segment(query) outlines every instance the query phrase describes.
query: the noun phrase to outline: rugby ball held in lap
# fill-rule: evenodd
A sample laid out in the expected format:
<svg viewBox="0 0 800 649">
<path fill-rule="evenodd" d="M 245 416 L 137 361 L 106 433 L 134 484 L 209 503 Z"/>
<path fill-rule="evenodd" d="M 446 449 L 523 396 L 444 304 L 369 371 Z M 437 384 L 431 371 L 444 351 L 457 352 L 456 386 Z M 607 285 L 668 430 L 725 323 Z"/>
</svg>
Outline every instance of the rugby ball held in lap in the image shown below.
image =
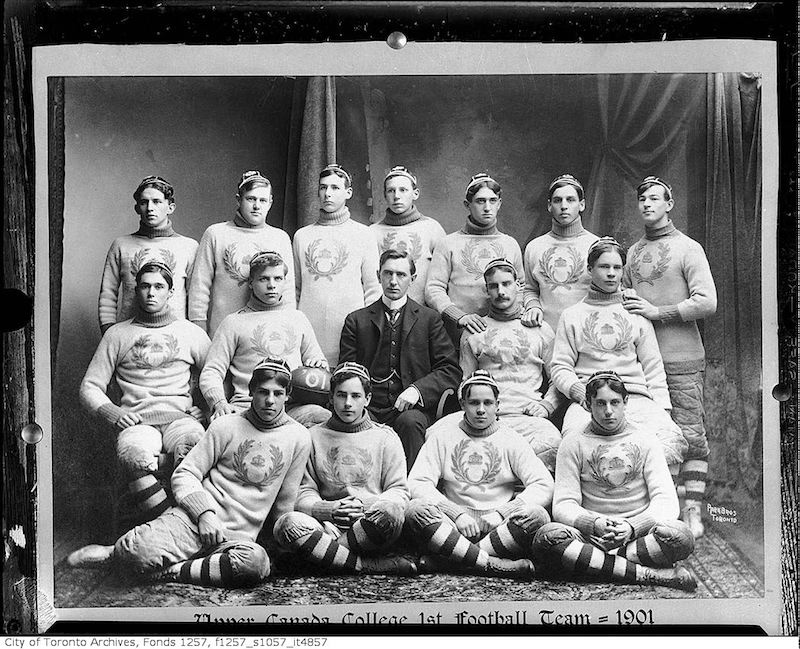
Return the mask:
<svg viewBox="0 0 800 649">
<path fill-rule="evenodd" d="M 331 373 L 326 369 L 301 366 L 292 372 L 292 402 L 299 404 L 310 404 L 325 405 L 328 401 Z"/>
</svg>

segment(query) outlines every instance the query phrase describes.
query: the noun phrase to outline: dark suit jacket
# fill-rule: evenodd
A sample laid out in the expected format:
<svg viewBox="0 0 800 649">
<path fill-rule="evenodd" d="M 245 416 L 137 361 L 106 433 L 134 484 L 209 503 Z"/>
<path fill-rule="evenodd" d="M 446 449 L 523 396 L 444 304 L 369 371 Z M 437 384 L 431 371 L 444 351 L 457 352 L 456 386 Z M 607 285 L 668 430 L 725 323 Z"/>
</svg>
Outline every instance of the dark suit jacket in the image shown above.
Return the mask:
<svg viewBox="0 0 800 649">
<path fill-rule="evenodd" d="M 400 373 L 404 389 L 413 384 L 420 392 L 424 405 L 423 410 L 434 420 L 438 402 L 443 392 L 449 388 L 456 390 L 461 380 L 462 374 L 457 353 L 444 327 L 441 317 L 436 311 L 420 304 L 409 298 L 403 316 L 401 339 Z M 370 305 L 350 313 L 345 320 L 340 340 L 339 362 L 355 361 L 369 368 L 376 354 L 383 328 L 388 325 L 381 299 Z"/>
</svg>

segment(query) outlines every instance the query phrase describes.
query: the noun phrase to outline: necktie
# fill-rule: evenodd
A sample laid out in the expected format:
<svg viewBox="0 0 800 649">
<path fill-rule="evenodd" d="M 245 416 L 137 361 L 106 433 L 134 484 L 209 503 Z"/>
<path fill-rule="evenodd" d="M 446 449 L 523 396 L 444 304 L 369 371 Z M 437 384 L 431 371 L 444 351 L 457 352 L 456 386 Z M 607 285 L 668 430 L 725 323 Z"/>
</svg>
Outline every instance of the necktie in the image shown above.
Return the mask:
<svg viewBox="0 0 800 649">
<path fill-rule="evenodd" d="M 388 316 L 390 324 L 393 328 L 396 324 L 400 313 L 400 309 L 389 309 Z"/>
</svg>

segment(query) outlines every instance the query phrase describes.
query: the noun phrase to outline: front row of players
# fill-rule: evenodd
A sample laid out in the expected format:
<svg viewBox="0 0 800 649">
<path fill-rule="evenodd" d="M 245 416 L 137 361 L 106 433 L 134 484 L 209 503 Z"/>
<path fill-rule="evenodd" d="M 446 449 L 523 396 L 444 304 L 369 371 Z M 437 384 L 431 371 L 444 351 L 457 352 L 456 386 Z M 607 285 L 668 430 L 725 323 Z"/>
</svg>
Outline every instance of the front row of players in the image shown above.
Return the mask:
<svg viewBox="0 0 800 649">
<path fill-rule="evenodd" d="M 271 560 L 289 552 L 332 572 L 411 575 L 442 571 L 530 579 L 535 571 L 553 575 L 578 575 L 616 582 L 656 584 L 692 591 L 697 585 L 688 571 L 674 564 L 691 554 L 695 541 L 687 525 L 678 520 L 678 499 L 658 440 L 626 422 L 628 392 L 618 374 L 609 370 L 595 373 L 587 380 L 586 399 L 592 418 L 584 431 L 566 437 L 558 449 L 555 481 L 527 443 L 499 419 L 500 387 L 488 372 L 477 369 L 459 385 L 460 417 L 430 433 L 407 477 L 401 442 L 389 428 L 370 419 L 367 409 L 373 390 L 366 367 L 345 361 L 332 372 L 330 398 L 333 413 L 326 422 L 307 429 L 287 415 L 284 408 L 291 391 L 291 372 L 285 360 L 269 357 L 256 366 L 249 382 L 250 406 L 241 416 L 219 417 L 175 469 L 171 480 L 176 505 L 122 535 L 113 545 L 87 545 L 68 556 L 72 567 L 98 566 L 112 561 L 145 578 L 224 587 L 251 587 L 271 574 Z M 263 529 L 267 541 L 256 542 Z"/>
</svg>

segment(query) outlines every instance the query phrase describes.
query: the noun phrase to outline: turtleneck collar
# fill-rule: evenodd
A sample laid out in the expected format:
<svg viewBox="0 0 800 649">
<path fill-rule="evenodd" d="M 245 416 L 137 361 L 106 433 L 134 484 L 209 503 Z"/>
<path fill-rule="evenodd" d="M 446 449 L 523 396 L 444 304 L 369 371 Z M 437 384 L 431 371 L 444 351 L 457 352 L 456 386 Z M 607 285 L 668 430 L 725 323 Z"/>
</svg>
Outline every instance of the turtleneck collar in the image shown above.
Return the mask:
<svg viewBox="0 0 800 649">
<path fill-rule="evenodd" d="M 602 427 L 592 418 L 590 423 L 587 427 L 587 432 L 599 436 L 606 437 L 616 435 L 624 431 L 627 427 L 627 420 L 624 416 L 615 429 L 611 430 Z"/>
<path fill-rule="evenodd" d="M 252 311 L 275 311 L 282 310 L 286 305 L 282 296 L 278 303 L 272 306 L 266 304 L 251 294 L 246 304 L 246 308 Z"/>
<path fill-rule="evenodd" d="M 505 309 L 498 309 L 491 301 L 489 307 L 489 317 L 499 321 L 510 321 L 521 317 L 522 307 L 520 300 L 516 299 L 513 304 Z"/>
<path fill-rule="evenodd" d="M 660 228 L 649 228 L 645 225 L 645 238 L 649 240 L 654 240 L 670 234 L 677 229 L 671 219 L 666 224 Z"/>
<path fill-rule="evenodd" d="M 490 235 L 498 233 L 497 226 L 497 219 L 495 218 L 491 223 L 484 226 L 476 224 L 468 214 L 463 230 L 466 234 L 477 235 Z"/>
<path fill-rule="evenodd" d="M 387 225 L 396 226 L 406 225 L 415 221 L 419 220 L 422 216 L 415 205 L 412 204 L 410 208 L 399 214 L 394 213 L 390 209 L 386 209 L 384 221 Z"/>
<path fill-rule="evenodd" d="M 562 226 L 554 218 L 551 222 L 551 234 L 557 237 L 566 238 L 573 238 L 582 234 L 585 230 L 582 224 L 582 219 L 578 218 L 572 223 L 566 226 Z"/>
<path fill-rule="evenodd" d="M 165 326 L 178 319 L 173 315 L 168 303 L 160 312 L 154 313 L 148 313 L 139 306 L 135 306 L 135 315 L 133 319 L 133 323 L 150 328 L 157 328 Z"/>
<path fill-rule="evenodd" d="M 484 429 L 476 429 L 467 422 L 465 417 L 458 423 L 461 430 L 471 437 L 487 437 L 496 432 L 499 426 L 499 422 L 497 420 L 493 422 L 487 427 Z"/>
<path fill-rule="evenodd" d="M 335 413 L 331 416 L 326 425 L 329 429 L 337 431 L 350 433 L 355 432 L 361 432 L 369 429 L 373 427 L 372 421 L 366 408 L 365 408 L 361 418 L 349 424 L 342 421 Z"/>
<path fill-rule="evenodd" d="M 253 426 L 262 431 L 274 429 L 284 425 L 290 422 L 291 418 L 286 413 L 283 409 L 275 418 L 268 422 L 266 422 L 259 417 L 250 407 L 244 414 L 244 416 Z"/>
<path fill-rule="evenodd" d="M 234 215 L 233 222 L 236 226 L 245 229 L 253 230 L 262 229 L 266 227 L 266 216 L 264 222 L 257 225 L 253 225 L 246 221 L 237 210 Z"/>
<path fill-rule="evenodd" d="M 613 293 L 608 293 L 603 291 L 593 284 L 591 284 L 586 298 L 586 302 L 592 304 L 605 304 L 622 303 L 622 293 L 619 289 Z"/>
<path fill-rule="evenodd" d="M 171 220 L 167 220 L 167 222 L 162 228 L 156 228 L 140 222 L 138 230 L 133 235 L 145 237 L 152 239 L 154 238 L 169 237 L 175 235 Z"/>
<path fill-rule="evenodd" d="M 350 213 L 349 209 L 345 204 L 341 209 L 334 212 L 326 212 L 323 210 L 319 210 L 319 217 L 316 224 L 323 225 L 337 225 L 345 223 L 350 217 Z"/>
</svg>

